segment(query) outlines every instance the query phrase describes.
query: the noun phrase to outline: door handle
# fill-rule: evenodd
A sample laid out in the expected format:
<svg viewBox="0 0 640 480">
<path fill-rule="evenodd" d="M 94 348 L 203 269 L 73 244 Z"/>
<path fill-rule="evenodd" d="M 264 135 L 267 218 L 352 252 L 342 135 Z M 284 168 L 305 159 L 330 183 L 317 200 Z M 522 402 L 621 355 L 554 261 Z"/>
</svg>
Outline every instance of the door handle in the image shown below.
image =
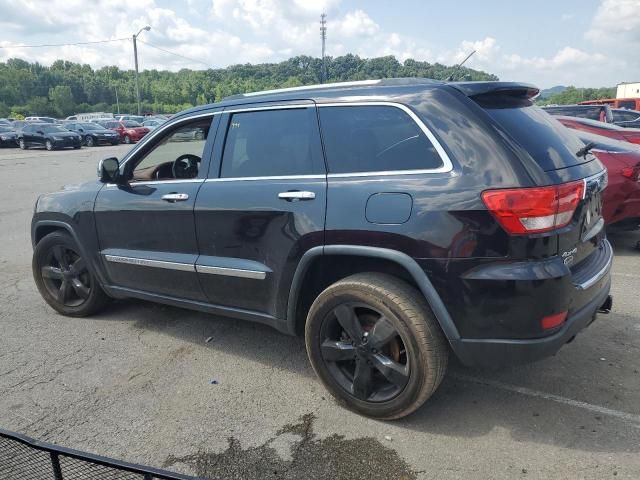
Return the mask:
<svg viewBox="0 0 640 480">
<path fill-rule="evenodd" d="M 315 193 L 310 191 L 289 191 L 285 192 L 281 192 L 278 194 L 278 198 L 290 201 L 307 200 L 311 200 L 315 199 Z"/>
<path fill-rule="evenodd" d="M 162 196 L 162 200 L 173 203 L 174 202 L 184 201 L 188 200 L 189 196 L 188 194 L 184 193 L 170 193 Z"/>
</svg>

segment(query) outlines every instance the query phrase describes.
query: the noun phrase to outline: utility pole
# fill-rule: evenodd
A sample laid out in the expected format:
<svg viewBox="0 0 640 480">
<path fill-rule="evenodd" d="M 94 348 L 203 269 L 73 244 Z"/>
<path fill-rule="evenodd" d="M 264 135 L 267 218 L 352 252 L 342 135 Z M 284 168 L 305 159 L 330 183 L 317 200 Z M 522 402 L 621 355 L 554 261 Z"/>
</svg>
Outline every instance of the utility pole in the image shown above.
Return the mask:
<svg viewBox="0 0 640 480">
<path fill-rule="evenodd" d="M 115 89 L 115 93 L 117 106 L 117 113 L 120 114 L 119 102 L 118 95 L 117 86 L 115 86 L 114 89 Z"/>
<path fill-rule="evenodd" d="M 135 82 L 137 105 L 137 114 L 140 115 L 141 113 L 141 109 L 140 96 L 138 74 L 139 74 L 138 69 L 137 42 L 137 38 L 141 33 L 143 31 L 148 31 L 152 28 L 147 25 L 139 30 L 136 34 L 133 35 L 133 48 L 134 52 L 135 74 Z"/>
<path fill-rule="evenodd" d="M 321 83 L 325 82 L 327 78 L 326 65 L 325 55 L 326 49 L 326 34 L 327 30 L 326 23 L 326 14 L 322 12 L 320 23 L 320 29 L 322 45 L 322 62 L 321 79 Z"/>
</svg>

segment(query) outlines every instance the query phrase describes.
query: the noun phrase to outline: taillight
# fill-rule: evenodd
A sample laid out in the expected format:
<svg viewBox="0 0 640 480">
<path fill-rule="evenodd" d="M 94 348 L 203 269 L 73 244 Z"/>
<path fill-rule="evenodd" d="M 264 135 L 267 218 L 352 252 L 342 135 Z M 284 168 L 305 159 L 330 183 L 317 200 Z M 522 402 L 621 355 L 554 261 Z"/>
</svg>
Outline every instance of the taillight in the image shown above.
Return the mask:
<svg viewBox="0 0 640 480">
<path fill-rule="evenodd" d="M 584 195 L 584 182 L 582 180 L 553 186 L 511 189 L 487 190 L 482 193 L 482 199 L 488 209 L 507 232 L 514 235 L 548 232 L 565 226 L 569 224 L 578 205 Z"/>
<path fill-rule="evenodd" d="M 629 180 L 640 182 L 640 165 L 633 167 L 625 167 L 621 170 L 621 174 L 625 177 L 631 179 Z"/>
<path fill-rule="evenodd" d="M 568 312 L 566 311 L 560 313 L 544 317 L 541 321 L 541 326 L 543 330 L 547 330 L 556 328 L 564 323 L 567 317 Z"/>
</svg>

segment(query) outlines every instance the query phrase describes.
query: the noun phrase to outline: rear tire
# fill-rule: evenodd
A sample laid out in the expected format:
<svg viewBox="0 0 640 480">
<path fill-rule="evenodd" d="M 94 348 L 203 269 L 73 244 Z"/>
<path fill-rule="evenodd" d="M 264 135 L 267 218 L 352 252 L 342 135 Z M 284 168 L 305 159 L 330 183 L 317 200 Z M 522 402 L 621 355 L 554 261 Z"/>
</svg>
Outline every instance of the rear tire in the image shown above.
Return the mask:
<svg viewBox="0 0 640 480">
<path fill-rule="evenodd" d="M 348 277 L 331 285 L 318 296 L 310 308 L 305 329 L 306 348 L 313 368 L 329 392 L 346 407 L 360 414 L 384 420 L 398 419 L 410 414 L 420 407 L 435 391 L 443 379 L 448 364 L 448 345 L 437 321 L 422 294 L 404 281 L 390 275 L 375 273 L 363 273 Z"/>
<path fill-rule="evenodd" d="M 70 235 L 64 232 L 56 231 L 47 235 L 35 246 L 32 261 L 32 271 L 36 285 L 43 299 L 54 309 L 63 315 L 75 317 L 82 317 L 94 314 L 105 307 L 109 301 L 109 297 L 105 294 L 88 264 L 86 259 L 81 256 L 80 250 L 76 243 Z"/>
</svg>

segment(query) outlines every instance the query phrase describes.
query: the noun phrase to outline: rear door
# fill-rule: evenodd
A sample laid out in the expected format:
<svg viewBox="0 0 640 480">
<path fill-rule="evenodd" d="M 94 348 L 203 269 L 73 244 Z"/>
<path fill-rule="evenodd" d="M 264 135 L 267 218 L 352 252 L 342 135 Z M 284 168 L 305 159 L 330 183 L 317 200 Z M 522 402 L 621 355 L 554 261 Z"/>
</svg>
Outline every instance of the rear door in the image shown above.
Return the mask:
<svg viewBox="0 0 640 480">
<path fill-rule="evenodd" d="M 306 250 L 323 243 L 326 200 L 326 177 L 315 106 L 309 101 L 233 109 L 223 113 L 209 177 L 201 189 L 195 206 L 196 227 L 200 252 L 196 267 L 201 284 L 209 301 L 214 304 L 259 314 L 283 318 L 287 299 L 278 296 L 278 292 L 287 292 L 296 266 Z"/>
</svg>

